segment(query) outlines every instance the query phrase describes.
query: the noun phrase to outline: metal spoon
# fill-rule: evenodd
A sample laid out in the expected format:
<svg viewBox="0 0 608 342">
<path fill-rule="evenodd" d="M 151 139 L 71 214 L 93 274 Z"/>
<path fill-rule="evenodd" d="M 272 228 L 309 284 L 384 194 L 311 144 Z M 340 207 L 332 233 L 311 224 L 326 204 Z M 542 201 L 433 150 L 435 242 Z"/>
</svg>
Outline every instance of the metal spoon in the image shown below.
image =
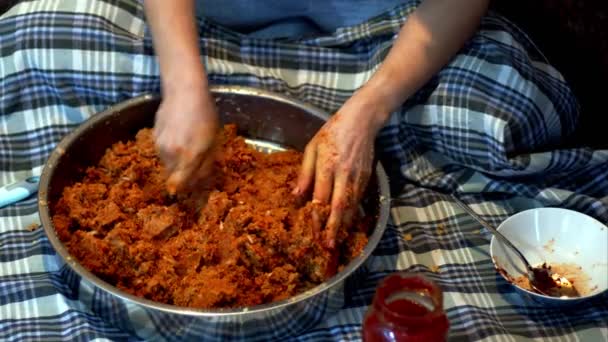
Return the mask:
<svg viewBox="0 0 608 342">
<path fill-rule="evenodd" d="M 455 196 L 451 195 L 452 199 L 465 211 L 503 243 L 513 250 L 516 254 L 524 263 L 527 271 L 526 275 L 532 288 L 539 293 L 548 296 L 553 296 L 545 290 L 541 290 L 539 287 L 546 289 L 550 289 L 554 287 L 563 288 L 563 291 L 558 292 L 571 294 L 574 290 L 571 283 L 565 278 L 556 273 L 551 274 L 550 267 L 543 266 L 545 267 L 532 267 L 524 255 L 503 235 L 489 223 L 476 214 L 471 208 Z"/>
</svg>

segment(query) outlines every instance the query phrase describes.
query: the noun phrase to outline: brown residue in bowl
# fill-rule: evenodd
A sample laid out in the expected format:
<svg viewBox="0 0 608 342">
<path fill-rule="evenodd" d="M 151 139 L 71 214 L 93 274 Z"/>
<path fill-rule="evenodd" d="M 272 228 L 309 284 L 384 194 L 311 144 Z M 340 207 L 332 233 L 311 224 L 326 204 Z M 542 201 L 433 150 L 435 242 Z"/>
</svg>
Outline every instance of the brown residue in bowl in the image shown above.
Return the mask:
<svg viewBox="0 0 608 342">
<path fill-rule="evenodd" d="M 551 253 L 553 253 L 555 251 L 554 248 L 555 243 L 555 239 L 551 238 L 544 246 L 543 244 L 543 249 L 548 252 Z"/>
<path fill-rule="evenodd" d="M 590 278 L 584 273 L 581 266 L 573 264 L 561 264 L 557 263 L 549 265 L 543 264 L 536 267 L 545 268 L 550 271 L 549 274 L 552 275 L 555 282 L 555 286 L 549 286 L 548 284 L 542 285 L 541 291 L 542 291 L 554 297 L 578 297 L 587 295 L 595 289 L 589 287 L 589 282 Z M 522 275 L 514 278 L 509 275 L 504 270 L 500 273 L 516 286 L 532 292 L 538 292 L 530 286 L 530 281 L 526 275 Z M 557 275 L 565 278 L 572 284 L 572 288 L 565 286 L 561 286 Z M 536 284 L 537 288 L 540 284 Z"/>
</svg>

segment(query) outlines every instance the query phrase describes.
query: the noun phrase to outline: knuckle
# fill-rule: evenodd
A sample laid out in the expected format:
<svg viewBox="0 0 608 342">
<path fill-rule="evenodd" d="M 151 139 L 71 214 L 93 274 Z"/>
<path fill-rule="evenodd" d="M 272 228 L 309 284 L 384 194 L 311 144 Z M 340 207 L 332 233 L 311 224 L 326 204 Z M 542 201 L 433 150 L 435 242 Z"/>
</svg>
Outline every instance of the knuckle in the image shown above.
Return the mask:
<svg viewBox="0 0 608 342">
<path fill-rule="evenodd" d="M 345 162 L 346 163 L 341 163 L 338 167 L 338 171 L 342 173 L 347 175 L 351 175 L 353 170 L 353 167 L 351 163 Z"/>
<path fill-rule="evenodd" d="M 345 197 L 343 196 L 339 196 L 334 200 L 332 201 L 332 205 L 331 207 L 332 213 L 339 214 L 343 212 L 347 207 L 348 203 Z"/>
<path fill-rule="evenodd" d="M 320 165 L 320 169 L 319 170 L 321 174 L 319 176 L 325 177 L 329 177 L 334 171 L 334 165 L 333 165 L 330 163 L 325 162 Z"/>
<path fill-rule="evenodd" d="M 302 162 L 311 162 L 313 151 L 312 147 L 309 146 L 311 145 L 307 145 L 304 150 L 303 153 L 302 158 Z"/>
<path fill-rule="evenodd" d="M 304 152 L 306 154 L 310 154 L 314 152 L 316 148 L 316 141 L 314 137 L 305 147 Z"/>
</svg>

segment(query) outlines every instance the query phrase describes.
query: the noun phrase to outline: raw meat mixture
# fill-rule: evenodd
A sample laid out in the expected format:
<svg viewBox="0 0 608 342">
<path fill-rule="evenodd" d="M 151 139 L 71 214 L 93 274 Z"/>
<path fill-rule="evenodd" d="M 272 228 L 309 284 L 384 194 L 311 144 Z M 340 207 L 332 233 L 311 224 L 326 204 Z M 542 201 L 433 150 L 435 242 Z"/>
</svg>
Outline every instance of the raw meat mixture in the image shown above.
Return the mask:
<svg viewBox="0 0 608 342">
<path fill-rule="evenodd" d="M 163 167 L 156 153 L 151 129 L 142 129 L 133 141 L 117 143 L 107 150 L 98 165 L 88 168 L 83 179 L 64 189 L 62 196 L 54 208 L 53 221 L 59 237 L 81 264 L 106 281 L 134 295 L 173 305 L 202 308 L 217 308 L 250 306 L 285 299 L 324 281 L 360 253 L 367 243 L 367 233 L 372 221 L 369 217 L 357 220 L 357 226 L 339 230 L 335 250 L 327 250 L 322 243 L 322 227 L 312 222 L 325 222 L 329 213 L 329 206 L 299 199 L 291 194 L 301 162 L 301 153 L 293 150 L 265 155 L 248 146 L 233 125 L 226 125 L 220 135 L 221 147 L 214 165 L 214 174 L 196 192 L 171 196 L 166 190 Z"/>
</svg>

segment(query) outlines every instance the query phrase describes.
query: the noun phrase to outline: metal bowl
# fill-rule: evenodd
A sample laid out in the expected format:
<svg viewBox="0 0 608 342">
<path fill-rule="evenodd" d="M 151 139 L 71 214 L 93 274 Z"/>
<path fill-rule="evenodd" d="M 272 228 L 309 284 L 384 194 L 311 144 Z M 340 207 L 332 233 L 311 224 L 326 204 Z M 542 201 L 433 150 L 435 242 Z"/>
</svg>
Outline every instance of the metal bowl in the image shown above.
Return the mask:
<svg viewBox="0 0 608 342">
<path fill-rule="evenodd" d="M 97 163 L 107 148 L 116 142 L 132 139 L 139 129 L 152 126 L 159 99 L 148 94 L 119 104 L 91 117 L 61 141 L 50 156 L 41 175 L 39 195 L 39 213 L 44 230 L 57 254 L 55 262 L 59 263 L 61 280 L 60 290 L 72 297 L 77 296 L 79 305 L 84 305 L 108 322 L 140 338 L 169 340 L 199 339 L 220 340 L 225 338 L 255 340 L 284 339 L 299 334 L 323 321 L 342 306 L 344 281 L 363 265 L 379 242 L 385 229 L 389 213 L 389 185 L 383 167 L 378 163 L 363 204 L 364 211 L 377 217 L 376 225 L 362 254 L 351 261 L 341 272 L 314 288 L 286 300 L 263 305 L 233 309 L 205 310 L 168 305 L 137 297 L 120 290 L 99 278 L 79 264 L 70 254 L 57 235 L 52 222 L 52 209 L 65 187 L 78 180 L 84 167 Z M 211 88 L 223 121 L 238 123 L 241 134 L 252 139 L 301 150 L 328 118 L 327 114 L 311 106 L 286 97 L 265 91 L 237 86 L 220 86 Z"/>
</svg>

